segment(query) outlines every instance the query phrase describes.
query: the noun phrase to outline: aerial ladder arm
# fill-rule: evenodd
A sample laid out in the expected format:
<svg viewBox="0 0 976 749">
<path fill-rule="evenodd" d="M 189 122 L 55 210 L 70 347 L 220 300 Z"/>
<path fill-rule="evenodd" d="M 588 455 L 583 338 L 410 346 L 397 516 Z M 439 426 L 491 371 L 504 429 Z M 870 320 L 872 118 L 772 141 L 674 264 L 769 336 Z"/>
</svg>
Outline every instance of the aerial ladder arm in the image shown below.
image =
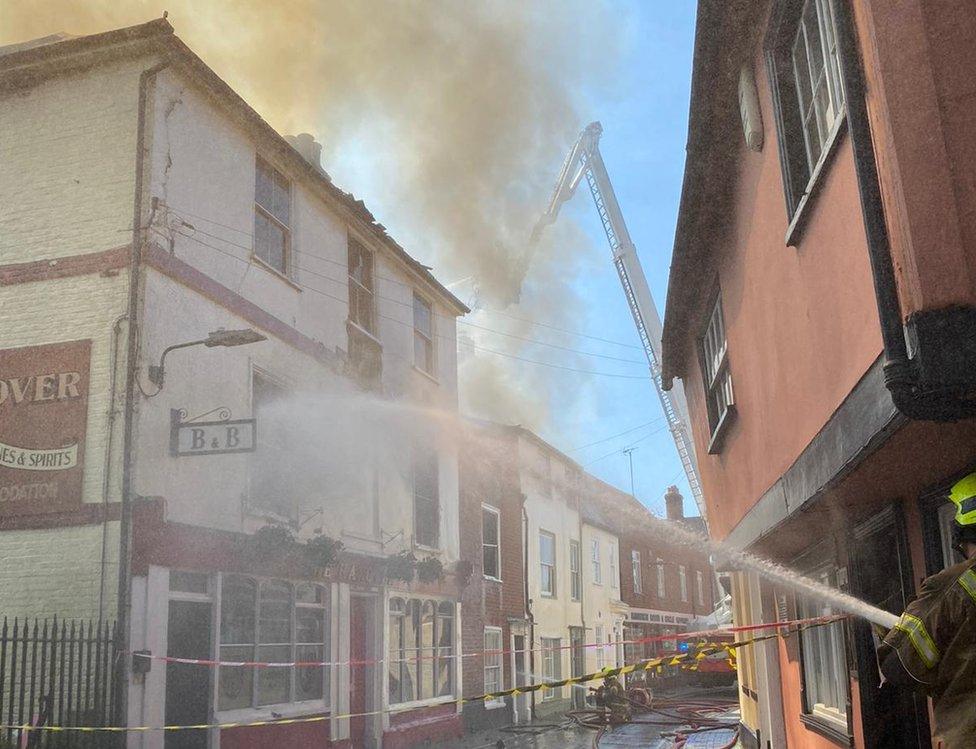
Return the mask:
<svg viewBox="0 0 976 749">
<path fill-rule="evenodd" d="M 532 240 L 537 241 L 543 230 L 555 221 L 563 204 L 571 198 L 582 180 L 586 179 L 610 246 L 613 261 L 647 358 L 651 376 L 699 513 L 707 523 L 706 509 L 699 479 L 696 458 L 690 434 L 687 408 L 682 385 L 676 382 L 670 391 L 664 390 L 661 375 L 661 344 L 663 327 L 634 245 L 628 231 L 599 149 L 602 126 L 594 121 L 583 130 L 565 161 L 548 206 L 533 229 Z"/>
</svg>

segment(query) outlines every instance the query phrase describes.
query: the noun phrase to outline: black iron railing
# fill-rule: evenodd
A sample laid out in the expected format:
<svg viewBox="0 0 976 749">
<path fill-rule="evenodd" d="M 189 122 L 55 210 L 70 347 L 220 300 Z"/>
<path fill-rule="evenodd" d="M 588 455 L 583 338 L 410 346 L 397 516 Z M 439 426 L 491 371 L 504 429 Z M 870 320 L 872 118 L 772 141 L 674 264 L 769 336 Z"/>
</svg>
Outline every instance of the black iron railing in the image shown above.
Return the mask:
<svg viewBox="0 0 976 749">
<path fill-rule="evenodd" d="M 114 623 L 76 620 L 4 618 L 0 630 L 0 724 L 8 726 L 112 726 L 113 707 L 113 667 L 117 657 L 117 629 Z M 25 732 L 10 727 L 0 730 L 0 749 L 28 746 L 32 748 L 76 747 L 80 749 L 120 746 L 118 734 L 100 733 L 34 731 Z"/>
</svg>

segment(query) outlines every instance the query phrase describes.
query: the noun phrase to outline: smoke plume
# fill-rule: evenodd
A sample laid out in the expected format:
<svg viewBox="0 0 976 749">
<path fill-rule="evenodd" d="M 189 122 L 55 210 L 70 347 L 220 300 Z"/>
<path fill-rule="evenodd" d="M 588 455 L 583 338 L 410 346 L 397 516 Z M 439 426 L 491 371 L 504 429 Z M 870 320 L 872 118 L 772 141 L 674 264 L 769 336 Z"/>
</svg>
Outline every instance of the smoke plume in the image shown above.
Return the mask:
<svg viewBox="0 0 976 749">
<path fill-rule="evenodd" d="M 592 248 L 565 216 L 529 257 L 526 238 L 546 202 L 566 149 L 592 114 L 583 107 L 585 92 L 603 84 L 615 44 L 609 10 L 593 0 L 566 0 L 469 2 L 461 0 L 283 0 L 273 3 L 256 0 L 217 0 L 205 3 L 168 0 L 169 19 L 179 36 L 282 133 L 313 132 L 324 145 L 323 163 L 341 187 L 359 192 L 411 254 L 432 266 L 441 280 L 472 279 L 457 292 L 471 302 L 564 326 L 579 326 L 579 310 L 568 287 Z M 540 426 L 552 397 L 567 397 L 545 383 L 558 378 L 564 391 L 586 385 L 528 365 L 471 350 L 463 356 L 462 400 L 483 415 Z M 0 44 L 63 32 L 86 35 L 159 17 L 161 6 L 141 0 L 37 2 L 30 0 L 4 0 L 0 12 Z M 522 344 L 472 331 L 488 348 L 518 353 Z M 364 172 L 353 185 L 336 166 L 351 160 Z"/>
</svg>

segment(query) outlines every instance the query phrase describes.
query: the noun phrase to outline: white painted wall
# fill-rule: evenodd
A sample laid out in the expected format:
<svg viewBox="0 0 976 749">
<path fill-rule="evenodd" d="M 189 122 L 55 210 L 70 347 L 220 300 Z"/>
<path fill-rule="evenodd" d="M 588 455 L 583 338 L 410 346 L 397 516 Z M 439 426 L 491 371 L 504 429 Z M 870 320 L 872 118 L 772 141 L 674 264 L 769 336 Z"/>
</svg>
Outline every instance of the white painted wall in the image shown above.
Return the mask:
<svg viewBox="0 0 976 749">
<path fill-rule="evenodd" d="M 603 529 L 584 523 L 582 533 L 583 541 L 584 593 L 584 617 L 586 625 L 586 643 L 595 643 L 596 626 L 603 628 L 603 641 L 612 640 L 614 627 L 623 623 L 628 607 L 620 600 L 620 577 L 622 573 L 619 568 L 619 541 L 615 535 Z M 592 558 L 592 545 L 595 540 L 600 551 L 602 584 L 594 581 Z M 597 670 L 597 648 L 586 648 L 586 669 L 588 673 Z M 612 646 L 604 648 L 606 666 L 616 666 L 615 650 Z M 618 562 L 612 566 L 611 559 L 616 554 Z"/>
</svg>

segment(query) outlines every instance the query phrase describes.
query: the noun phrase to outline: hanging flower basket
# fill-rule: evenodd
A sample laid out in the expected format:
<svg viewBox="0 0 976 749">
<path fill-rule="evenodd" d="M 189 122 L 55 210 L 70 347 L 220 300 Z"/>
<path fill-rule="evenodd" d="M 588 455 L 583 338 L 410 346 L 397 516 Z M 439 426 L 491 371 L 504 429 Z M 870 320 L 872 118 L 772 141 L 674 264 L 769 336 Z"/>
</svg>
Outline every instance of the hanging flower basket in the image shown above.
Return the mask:
<svg viewBox="0 0 976 749">
<path fill-rule="evenodd" d="M 261 528 L 247 540 L 248 550 L 258 559 L 282 558 L 292 551 L 296 543 L 294 535 L 290 529 L 281 525 L 268 525 Z"/>
<path fill-rule="evenodd" d="M 412 582 L 416 573 L 418 564 L 416 559 L 412 552 L 404 550 L 387 558 L 385 562 L 385 572 L 388 580 L 395 580 L 407 582 Z"/>
<path fill-rule="evenodd" d="M 334 565 L 338 561 L 339 555 L 343 548 L 343 542 L 322 534 L 317 534 L 306 542 L 304 546 L 304 556 L 307 562 L 315 569 L 324 569 Z"/>
<path fill-rule="evenodd" d="M 418 579 L 423 582 L 430 583 L 436 582 L 442 580 L 444 576 L 444 567 L 440 559 L 434 556 L 429 556 L 416 563 L 416 570 Z"/>
</svg>

